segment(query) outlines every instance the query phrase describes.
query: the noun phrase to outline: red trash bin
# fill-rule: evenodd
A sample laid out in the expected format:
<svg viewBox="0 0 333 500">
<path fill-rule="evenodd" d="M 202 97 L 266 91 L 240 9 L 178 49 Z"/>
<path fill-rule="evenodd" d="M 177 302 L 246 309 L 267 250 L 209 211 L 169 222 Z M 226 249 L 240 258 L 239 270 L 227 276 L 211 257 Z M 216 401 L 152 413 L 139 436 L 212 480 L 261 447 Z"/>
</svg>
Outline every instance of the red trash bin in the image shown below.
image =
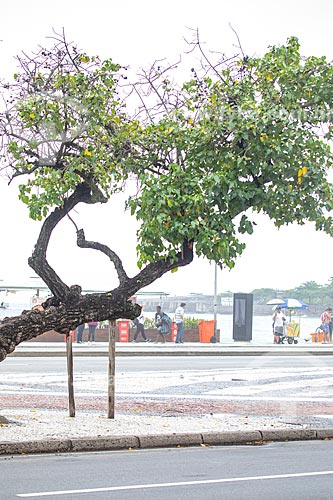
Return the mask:
<svg viewBox="0 0 333 500">
<path fill-rule="evenodd" d="M 129 340 L 129 320 L 120 320 L 118 321 L 119 337 L 119 341 L 122 342 L 128 342 Z"/>
<path fill-rule="evenodd" d="M 75 330 L 71 330 L 70 333 L 72 339 L 72 343 L 74 343 L 75 339 Z M 65 343 L 67 341 L 67 337 L 65 333 L 64 338 Z"/>
<path fill-rule="evenodd" d="M 174 322 L 172 322 L 171 325 L 171 341 L 174 342 L 175 342 L 177 334 L 178 328 L 177 329 L 177 324 Z"/>
</svg>

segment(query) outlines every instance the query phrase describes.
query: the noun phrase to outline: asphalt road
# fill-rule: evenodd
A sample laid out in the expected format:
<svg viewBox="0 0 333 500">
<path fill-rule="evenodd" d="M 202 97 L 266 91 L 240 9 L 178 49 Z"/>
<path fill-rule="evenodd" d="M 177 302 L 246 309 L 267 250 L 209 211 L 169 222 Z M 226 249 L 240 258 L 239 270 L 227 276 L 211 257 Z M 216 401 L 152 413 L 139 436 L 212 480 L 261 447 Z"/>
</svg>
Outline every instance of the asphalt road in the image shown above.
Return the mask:
<svg viewBox="0 0 333 500">
<path fill-rule="evenodd" d="M 156 356 L 138 357 L 121 357 L 116 359 L 116 372 L 132 372 L 149 371 L 153 372 L 179 370 L 202 370 L 213 369 L 225 370 L 256 368 L 296 368 L 333 367 L 333 356 L 315 356 L 307 355 L 303 356 L 278 357 L 274 356 L 218 356 L 178 357 L 166 356 L 160 357 Z M 51 372 L 56 373 L 66 371 L 66 357 L 22 357 L 16 358 L 7 357 L 0 365 L 0 373 L 47 373 Z M 94 373 L 104 373 L 107 369 L 107 357 L 75 357 L 74 362 L 75 373 L 90 371 Z"/>
<path fill-rule="evenodd" d="M 333 441 L 307 441 L 301 442 L 273 443 L 259 446 L 208 447 L 107 452 L 64 455 L 22 456 L 0 458 L 0 468 L 2 476 L 1 500 L 11 500 L 21 498 L 39 499 L 38 498 L 70 500 L 80 499 L 99 500 L 103 499 L 122 500 L 168 500 L 181 498 L 185 500 L 253 500 L 286 500 L 333 499 Z"/>
</svg>

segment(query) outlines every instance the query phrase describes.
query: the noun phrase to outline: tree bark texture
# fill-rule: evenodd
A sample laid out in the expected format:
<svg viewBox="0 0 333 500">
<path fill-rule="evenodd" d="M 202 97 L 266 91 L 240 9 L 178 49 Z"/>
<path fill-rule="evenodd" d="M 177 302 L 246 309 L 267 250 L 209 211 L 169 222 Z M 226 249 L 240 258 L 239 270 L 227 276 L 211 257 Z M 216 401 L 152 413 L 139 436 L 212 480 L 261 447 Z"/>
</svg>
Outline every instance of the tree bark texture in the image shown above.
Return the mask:
<svg viewBox="0 0 333 500">
<path fill-rule="evenodd" d="M 67 363 L 68 385 L 69 408 L 69 417 L 75 417 L 75 408 L 74 389 L 73 378 L 74 380 L 73 371 L 73 360 L 72 339 L 71 334 L 67 332 L 66 337 L 66 343 Z"/>
<path fill-rule="evenodd" d="M 110 323 L 109 336 L 109 346 L 108 369 L 108 418 L 114 419 L 115 415 L 115 343 L 116 327 L 116 323 L 113 319 Z"/>
<path fill-rule="evenodd" d="M 20 316 L 16 316 L 4 318 L 0 325 L 0 362 L 13 351 L 18 344 L 36 337 L 47 331 L 54 330 L 61 334 L 66 334 L 71 330 L 73 330 L 80 324 L 95 320 L 100 321 L 123 318 L 128 319 L 133 319 L 140 314 L 140 307 L 128 301 L 126 296 L 111 292 L 106 294 L 89 294 L 80 296 L 78 302 L 71 304 L 61 304 L 58 306 L 52 306 L 42 311 L 24 311 Z"/>
</svg>

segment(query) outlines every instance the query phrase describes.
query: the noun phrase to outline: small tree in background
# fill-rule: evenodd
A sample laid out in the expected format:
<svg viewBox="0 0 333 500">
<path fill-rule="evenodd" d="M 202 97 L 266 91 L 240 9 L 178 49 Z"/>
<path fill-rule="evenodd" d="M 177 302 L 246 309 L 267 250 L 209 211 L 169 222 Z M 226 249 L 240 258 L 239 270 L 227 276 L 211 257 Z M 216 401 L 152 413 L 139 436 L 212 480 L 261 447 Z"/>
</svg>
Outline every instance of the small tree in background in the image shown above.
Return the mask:
<svg viewBox="0 0 333 500">
<path fill-rule="evenodd" d="M 294 222 L 314 221 L 317 229 L 332 234 L 332 188 L 326 177 L 333 160 L 328 142 L 332 139 L 332 110 L 333 66 L 323 58 L 301 58 L 297 38 L 290 38 L 285 45 L 270 48 L 262 58 L 251 58 L 241 52 L 233 57 L 220 56 L 215 62 L 205 54 L 197 34 L 191 48 L 201 54 L 201 63 L 197 69 L 193 67 L 185 84 L 176 84 L 177 66 L 163 67 L 157 63 L 140 74 L 133 83 L 128 80 L 125 69 L 110 60 L 102 61 L 79 51 L 61 35 L 55 35 L 54 48 L 40 50 L 36 55 L 18 57 L 19 68 L 12 82 L 1 84 L 6 108 L 1 114 L 2 164 L 10 180 L 20 177 L 19 198 L 28 206 L 31 219 L 44 221 L 29 264 L 53 292 L 42 312 L 28 311 L 19 316 L 4 319 L 0 326 L 0 361 L 20 343 L 52 329 L 64 334 L 82 323 L 94 320 L 133 318 L 139 314 L 139 307 L 128 301 L 131 296 L 167 272 L 190 263 L 196 253 L 231 269 L 244 247 L 241 234 L 253 232 L 252 212 L 266 213 L 277 226 Z M 83 229 L 76 226 L 73 210 L 79 203 L 105 203 L 118 192 L 125 190 L 127 180 L 134 177 L 137 182 L 137 195 L 128 198 L 127 206 L 140 223 L 137 248 L 139 272 L 134 278 L 128 276 L 119 256 L 104 243 L 86 239 Z M 46 255 L 52 232 L 65 217 L 72 219 L 78 246 L 103 252 L 111 261 L 118 273 L 118 284 L 111 283 L 108 292 L 83 295 L 79 285 L 69 286 L 48 263 Z M 136 99 L 139 105 L 133 113 L 130 107 Z"/>
</svg>

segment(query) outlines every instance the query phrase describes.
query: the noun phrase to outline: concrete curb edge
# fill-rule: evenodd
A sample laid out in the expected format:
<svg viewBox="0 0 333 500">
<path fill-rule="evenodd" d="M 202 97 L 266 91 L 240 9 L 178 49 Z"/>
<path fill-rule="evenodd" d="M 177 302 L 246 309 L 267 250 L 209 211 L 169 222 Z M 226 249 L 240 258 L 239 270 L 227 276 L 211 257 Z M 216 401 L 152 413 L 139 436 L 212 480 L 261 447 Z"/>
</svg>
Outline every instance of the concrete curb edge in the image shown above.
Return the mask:
<svg viewBox="0 0 333 500">
<path fill-rule="evenodd" d="M 257 445 L 271 442 L 333 439 L 333 428 L 321 429 L 287 429 L 269 430 L 213 432 L 193 433 L 180 433 L 137 436 L 117 436 L 58 439 L 49 439 L 14 442 L 0 442 L 0 455 L 11 455 L 78 452 L 93 451 L 108 451 L 130 449 L 141 449 L 169 447 L 202 446 L 208 446 L 217 445 L 221 446 L 238 445 Z"/>
<path fill-rule="evenodd" d="M 116 357 L 150 357 L 173 356 L 257 356 L 279 356 L 284 357 L 293 356 L 321 356 L 332 355 L 332 350 L 317 350 L 307 351 L 299 349 L 298 351 L 292 350 L 277 351 L 271 350 L 257 350 L 253 347 L 252 350 L 237 350 L 201 351 L 182 350 L 176 351 L 165 350 L 155 351 L 116 351 Z M 8 357 L 66 357 L 66 351 L 39 351 L 17 350 L 9 354 Z M 74 357 L 108 357 L 108 351 L 90 351 L 74 351 Z"/>
</svg>

